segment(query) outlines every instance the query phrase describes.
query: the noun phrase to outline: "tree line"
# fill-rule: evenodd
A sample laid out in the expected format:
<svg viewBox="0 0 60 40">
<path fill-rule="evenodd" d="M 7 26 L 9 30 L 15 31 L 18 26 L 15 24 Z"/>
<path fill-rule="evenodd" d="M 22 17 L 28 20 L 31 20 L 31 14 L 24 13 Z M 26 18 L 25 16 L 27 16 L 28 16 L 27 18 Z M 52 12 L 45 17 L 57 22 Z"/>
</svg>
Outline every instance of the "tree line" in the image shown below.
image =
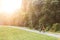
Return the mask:
<svg viewBox="0 0 60 40">
<path fill-rule="evenodd" d="M 30 4 L 26 6 L 29 6 L 26 8 L 30 8 L 26 10 L 28 11 L 25 11 L 26 15 L 25 14 L 24 26 L 32 28 L 40 31 L 42 29 L 43 30 L 56 32 L 60 32 L 60 0 L 36 0 L 38 1 L 31 0 Z M 29 2 L 28 0 L 27 2 Z"/>
</svg>

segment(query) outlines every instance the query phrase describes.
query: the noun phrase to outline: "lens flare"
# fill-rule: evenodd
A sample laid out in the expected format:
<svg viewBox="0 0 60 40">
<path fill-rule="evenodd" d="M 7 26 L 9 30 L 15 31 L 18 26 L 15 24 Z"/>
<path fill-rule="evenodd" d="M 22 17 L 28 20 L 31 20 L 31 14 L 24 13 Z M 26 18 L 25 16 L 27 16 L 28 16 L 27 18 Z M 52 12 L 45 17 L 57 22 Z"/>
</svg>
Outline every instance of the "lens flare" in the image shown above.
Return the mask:
<svg viewBox="0 0 60 40">
<path fill-rule="evenodd" d="M 10 14 L 21 8 L 22 2 L 22 0 L 1 0 L 0 5 L 0 12 L 4 12 L 9 14 L 10 12 Z"/>
</svg>

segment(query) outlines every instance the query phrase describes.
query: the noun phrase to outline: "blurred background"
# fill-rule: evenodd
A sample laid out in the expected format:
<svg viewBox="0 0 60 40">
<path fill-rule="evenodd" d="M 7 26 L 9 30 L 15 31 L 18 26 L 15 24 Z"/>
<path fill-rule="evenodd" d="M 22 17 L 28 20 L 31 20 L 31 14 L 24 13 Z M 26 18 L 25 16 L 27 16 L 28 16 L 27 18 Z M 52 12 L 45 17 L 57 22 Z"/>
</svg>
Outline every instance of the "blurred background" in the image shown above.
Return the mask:
<svg viewBox="0 0 60 40">
<path fill-rule="evenodd" d="M 35 29 L 40 31 L 42 29 L 46 31 L 60 32 L 60 0 L 15 0 L 11 1 L 13 0 L 6 1 L 8 0 L 3 1 L 5 0 L 0 0 L 0 25 L 5 25 L 18 26 L 27 27 Z"/>
</svg>

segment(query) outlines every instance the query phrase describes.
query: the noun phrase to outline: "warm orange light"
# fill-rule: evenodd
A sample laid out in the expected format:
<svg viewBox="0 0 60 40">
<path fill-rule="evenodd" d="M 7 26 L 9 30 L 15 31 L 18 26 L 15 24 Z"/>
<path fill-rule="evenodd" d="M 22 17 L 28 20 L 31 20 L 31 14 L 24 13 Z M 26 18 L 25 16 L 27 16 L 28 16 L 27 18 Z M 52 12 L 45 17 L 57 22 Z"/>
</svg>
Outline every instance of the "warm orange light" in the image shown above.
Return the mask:
<svg viewBox="0 0 60 40">
<path fill-rule="evenodd" d="M 10 14 L 21 8 L 22 2 L 22 0 L 1 0 L 0 5 L 0 12 L 4 12 L 8 14 Z"/>
</svg>

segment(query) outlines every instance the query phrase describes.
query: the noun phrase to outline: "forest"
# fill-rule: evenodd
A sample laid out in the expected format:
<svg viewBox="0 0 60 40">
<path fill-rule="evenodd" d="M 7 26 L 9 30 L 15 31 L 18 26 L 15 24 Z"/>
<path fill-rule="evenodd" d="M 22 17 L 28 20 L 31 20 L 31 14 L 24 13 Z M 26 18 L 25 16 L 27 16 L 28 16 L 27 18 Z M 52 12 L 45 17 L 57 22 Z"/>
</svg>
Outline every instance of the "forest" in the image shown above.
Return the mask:
<svg viewBox="0 0 60 40">
<path fill-rule="evenodd" d="M 0 13 L 0 25 L 6 25 L 17 26 L 28 27 L 32 29 L 38 30 L 39 31 L 43 30 L 44 31 L 59 32 L 60 32 L 60 0 L 21 0 L 23 1 L 21 7 L 22 8 L 18 10 L 12 14 L 13 13 L 8 14 L 4 14 L 4 12 L 2 13 Z"/>
<path fill-rule="evenodd" d="M 41 31 L 41 30 L 45 31 L 43 30 L 47 31 L 56 32 L 60 32 L 60 0 L 29 0 L 31 1 L 27 0 L 26 1 L 26 7 L 24 6 L 26 8 L 23 9 L 25 14 L 25 19 L 24 17 L 25 21 L 24 19 L 24 25 L 23 26 L 27 27 Z"/>
</svg>

